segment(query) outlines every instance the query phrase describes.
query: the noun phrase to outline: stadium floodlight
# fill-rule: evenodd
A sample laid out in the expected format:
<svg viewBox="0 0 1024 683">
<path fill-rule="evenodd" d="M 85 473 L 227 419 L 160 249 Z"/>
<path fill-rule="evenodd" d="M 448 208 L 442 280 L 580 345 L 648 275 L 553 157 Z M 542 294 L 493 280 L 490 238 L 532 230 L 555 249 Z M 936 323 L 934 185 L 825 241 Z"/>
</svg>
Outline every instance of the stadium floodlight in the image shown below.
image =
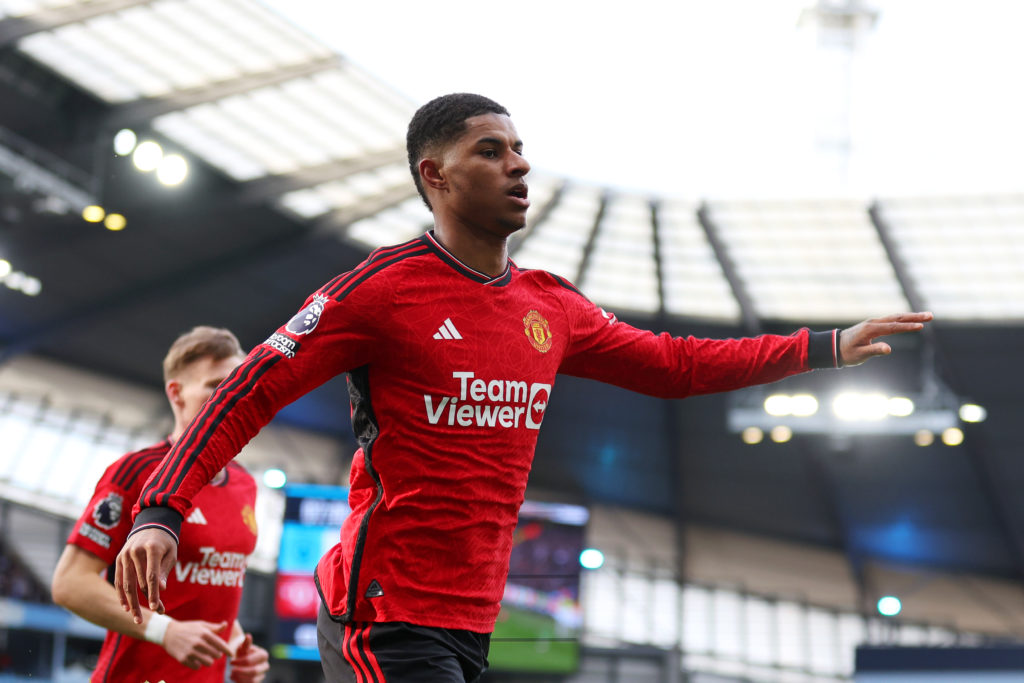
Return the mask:
<svg viewBox="0 0 1024 683">
<path fill-rule="evenodd" d="M 759 443 L 764 439 L 764 431 L 758 427 L 751 426 L 743 429 L 741 436 L 744 443 L 752 445 Z"/>
<path fill-rule="evenodd" d="M 10 262 L 4 259 L 0 259 L 0 278 L 6 277 L 10 273 L 12 269 Z"/>
<path fill-rule="evenodd" d="M 913 414 L 915 407 L 914 403 L 910 398 L 899 396 L 889 397 L 887 404 L 887 411 L 890 416 L 899 417 L 907 417 Z"/>
<path fill-rule="evenodd" d="M 943 431 L 941 437 L 944 444 L 948 446 L 957 446 L 964 442 L 964 434 L 962 430 L 956 427 L 950 427 Z"/>
<path fill-rule="evenodd" d="M 817 400 L 812 394 L 797 394 L 791 397 L 790 405 L 792 415 L 799 417 L 808 417 L 813 415 L 817 412 L 819 405 Z"/>
<path fill-rule="evenodd" d="M 157 177 L 160 183 L 166 186 L 175 186 L 181 184 L 187 176 L 188 172 L 188 164 L 183 156 L 176 154 L 164 156 L 157 168 Z"/>
<path fill-rule="evenodd" d="M 109 213 L 104 220 L 104 224 L 107 229 L 111 231 L 120 231 L 126 227 L 126 219 L 122 214 L 116 213 Z"/>
<path fill-rule="evenodd" d="M 987 417 L 987 411 L 983 406 L 969 403 L 965 403 L 959 407 L 959 416 L 962 421 L 969 423 L 979 423 L 984 421 Z"/>
<path fill-rule="evenodd" d="M 882 420 L 889 414 L 888 405 L 888 398 L 882 393 L 872 393 L 842 392 L 836 396 L 833 402 L 833 410 L 837 418 L 848 421 L 869 421 Z"/>
<path fill-rule="evenodd" d="M 927 429 L 919 429 L 914 435 L 914 440 L 915 444 L 922 447 L 926 447 L 932 445 L 934 442 L 934 433 Z"/>
<path fill-rule="evenodd" d="M 580 565 L 585 569 L 594 570 L 599 569 L 604 563 L 604 555 L 600 550 L 593 548 L 587 548 L 582 551 L 579 558 Z"/>
<path fill-rule="evenodd" d="M 41 292 L 42 286 L 41 282 L 38 278 L 27 276 L 22 280 L 21 287 L 21 291 L 28 296 L 36 296 Z"/>
<path fill-rule="evenodd" d="M 285 472 L 278 468 L 269 468 L 263 474 L 263 483 L 270 488 L 278 489 L 284 487 L 287 482 L 287 477 Z"/>
<path fill-rule="evenodd" d="M 793 435 L 793 431 L 789 426 L 783 425 L 777 425 L 771 429 L 770 434 L 772 441 L 779 443 L 785 443 L 791 440 Z"/>
<path fill-rule="evenodd" d="M 898 615 L 902 609 L 902 604 L 898 597 L 889 595 L 886 595 L 879 599 L 876 607 L 879 614 L 886 617 L 893 617 Z"/>
<path fill-rule="evenodd" d="M 766 413 L 772 416 L 779 417 L 792 414 L 791 397 L 784 394 L 774 394 L 767 397 L 764 402 L 764 409 Z"/>
<path fill-rule="evenodd" d="M 132 129 L 121 129 L 115 136 L 113 142 L 113 146 L 115 153 L 119 156 L 127 156 L 133 152 L 137 143 L 137 135 Z"/>
<path fill-rule="evenodd" d="M 82 216 L 85 221 L 92 223 L 98 223 L 103 221 L 106 214 L 105 210 L 101 206 L 95 205 L 88 205 L 82 211 Z"/>
<path fill-rule="evenodd" d="M 150 172 L 157 169 L 163 157 L 163 149 L 159 144 L 153 141 L 144 141 L 137 146 L 132 154 L 132 160 L 137 169 L 144 172 Z"/>
</svg>

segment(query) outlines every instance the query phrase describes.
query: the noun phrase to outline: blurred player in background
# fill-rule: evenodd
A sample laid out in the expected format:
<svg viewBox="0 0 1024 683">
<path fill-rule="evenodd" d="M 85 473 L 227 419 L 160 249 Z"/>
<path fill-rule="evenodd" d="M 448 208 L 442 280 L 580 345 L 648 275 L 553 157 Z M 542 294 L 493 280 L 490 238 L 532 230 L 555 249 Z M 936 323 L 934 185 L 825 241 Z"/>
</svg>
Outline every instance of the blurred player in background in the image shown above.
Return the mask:
<svg viewBox="0 0 1024 683">
<path fill-rule="evenodd" d="M 246 559 L 255 548 L 257 533 L 254 511 L 257 486 L 249 473 L 234 461 L 218 472 L 196 496 L 176 565 L 166 580 L 170 592 L 162 614 L 146 610 L 140 625 L 120 607 L 112 582 L 112 572 L 103 573 L 114 561 L 131 528 L 131 509 L 145 481 L 223 379 L 241 362 L 244 356 L 236 336 L 226 329 L 199 326 L 175 340 L 164 360 L 165 390 L 174 415 L 174 431 L 162 442 L 119 458 L 103 473 L 90 502 L 76 524 L 58 564 L 52 584 L 54 602 L 108 630 L 91 683 L 154 681 L 208 683 L 224 683 L 227 661 L 231 657 L 231 680 L 240 683 L 259 683 L 269 668 L 267 651 L 253 644 L 251 635 L 244 633 L 236 618 L 241 598 Z"/>
</svg>

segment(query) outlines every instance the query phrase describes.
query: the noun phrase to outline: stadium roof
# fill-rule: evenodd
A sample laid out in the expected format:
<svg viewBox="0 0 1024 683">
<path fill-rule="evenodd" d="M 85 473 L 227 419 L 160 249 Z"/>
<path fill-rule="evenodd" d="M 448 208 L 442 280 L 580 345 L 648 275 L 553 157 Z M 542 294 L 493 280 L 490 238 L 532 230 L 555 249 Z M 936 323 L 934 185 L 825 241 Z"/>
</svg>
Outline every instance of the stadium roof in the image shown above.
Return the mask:
<svg viewBox="0 0 1024 683">
<path fill-rule="evenodd" d="M 849 554 L 1024 576 L 1024 503 L 1015 493 L 1024 480 L 1014 423 L 1023 403 L 1015 377 L 1024 330 L 1024 195 L 693 202 L 575 182 L 550 171 L 531 173 L 531 222 L 511 248 L 519 266 L 553 270 L 575 281 L 592 299 L 629 321 L 679 334 L 722 336 L 846 324 L 874 314 L 914 308 L 936 312 L 933 334 L 897 342 L 897 355 L 832 379 L 817 373 L 781 386 L 827 393 L 830 382 L 921 394 L 935 384 L 988 407 L 989 421 L 969 426 L 963 447 L 917 446 L 907 437 L 804 438 L 782 445 L 747 446 L 725 427 L 730 400 L 719 396 L 668 404 L 570 379 L 561 380 L 541 442 L 532 482 L 581 500 L 622 503 L 668 514 L 845 548 Z M 257 344 L 323 282 L 360 261 L 372 247 L 406 239 L 428 228 L 431 221 L 408 176 L 403 147 L 405 125 L 416 105 L 253 0 L 97 0 L 77 3 L 0 0 L 0 272 L 0 360 L 31 352 L 158 387 L 160 359 L 172 337 L 198 323 L 228 326 L 249 346 Z M 181 185 L 166 188 L 113 150 L 114 136 L 125 127 L 187 160 L 190 174 Z M 339 435 L 348 430 L 345 388 L 334 382 L 283 412 L 282 419 Z M 83 220 L 82 209 L 94 204 L 126 218 L 121 231 Z"/>
</svg>

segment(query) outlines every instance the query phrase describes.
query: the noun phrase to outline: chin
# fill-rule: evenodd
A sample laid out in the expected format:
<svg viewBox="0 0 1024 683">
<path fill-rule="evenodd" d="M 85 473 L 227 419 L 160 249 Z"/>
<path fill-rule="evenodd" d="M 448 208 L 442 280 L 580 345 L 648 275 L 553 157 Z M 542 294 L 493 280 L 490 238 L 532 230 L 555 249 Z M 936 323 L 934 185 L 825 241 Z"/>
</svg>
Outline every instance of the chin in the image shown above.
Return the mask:
<svg viewBox="0 0 1024 683">
<path fill-rule="evenodd" d="M 499 221 L 500 227 L 508 232 L 508 234 L 512 234 L 522 229 L 526 226 L 526 221 L 525 216 L 520 218 L 509 220 L 503 220 Z"/>
</svg>

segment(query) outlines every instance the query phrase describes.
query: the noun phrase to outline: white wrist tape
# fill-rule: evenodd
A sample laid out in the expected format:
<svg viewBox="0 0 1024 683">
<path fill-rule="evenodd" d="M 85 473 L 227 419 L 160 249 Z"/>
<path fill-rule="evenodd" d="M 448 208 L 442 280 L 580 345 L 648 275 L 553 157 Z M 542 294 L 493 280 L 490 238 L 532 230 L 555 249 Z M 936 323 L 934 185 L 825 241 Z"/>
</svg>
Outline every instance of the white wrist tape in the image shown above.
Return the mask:
<svg viewBox="0 0 1024 683">
<path fill-rule="evenodd" d="M 168 626 L 171 621 L 170 617 L 166 615 L 153 612 L 146 625 L 144 636 L 145 640 L 162 646 Z"/>
</svg>

